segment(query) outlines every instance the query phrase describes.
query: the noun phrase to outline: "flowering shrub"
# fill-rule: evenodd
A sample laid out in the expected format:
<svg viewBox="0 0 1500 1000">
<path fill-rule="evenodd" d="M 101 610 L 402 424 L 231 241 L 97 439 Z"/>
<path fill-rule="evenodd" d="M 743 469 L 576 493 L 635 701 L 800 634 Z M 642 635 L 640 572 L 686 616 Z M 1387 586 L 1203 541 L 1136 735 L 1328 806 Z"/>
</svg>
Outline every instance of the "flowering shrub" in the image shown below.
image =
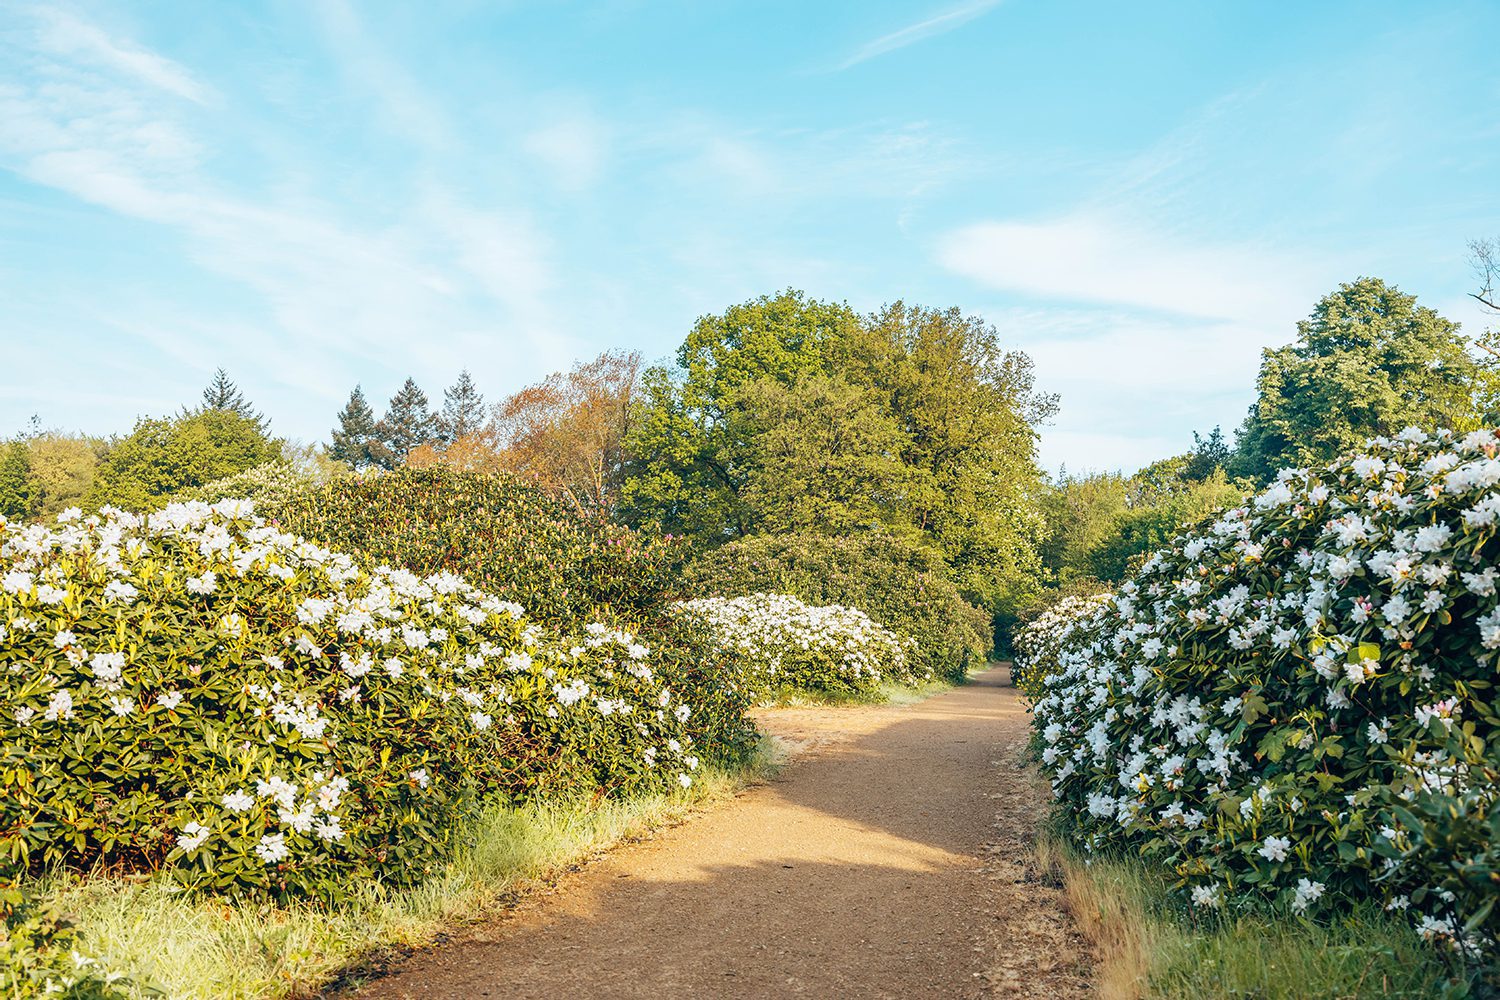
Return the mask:
<svg viewBox="0 0 1500 1000">
<path fill-rule="evenodd" d="M 882 626 L 857 609 L 840 606 L 809 606 L 796 598 L 780 594 L 757 594 L 734 598 L 707 598 L 683 602 L 676 606 L 680 616 L 701 621 L 715 635 L 717 642 L 739 656 L 739 670 L 749 692 L 758 697 L 780 691 L 801 691 L 825 693 L 859 693 L 874 690 L 883 679 L 907 684 L 932 679 L 931 671 L 911 665 L 910 655 L 916 643 Z"/>
<path fill-rule="evenodd" d="M 1037 622 L 1030 669 L 1046 674 L 1034 710 L 1044 767 L 1080 841 L 1091 850 L 1126 844 L 1172 866 L 1182 892 L 1198 907 L 1269 904 L 1307 913 L 1334 900 L 1373 897 L 1409 914 L 1420 932 L 1468 951 L 1493 942 L 1497 931 L 1500 726 L 1492 696 L 1500 645 L 1496 523 L 1500 510 L 1500 442 L 1490 430 L 1464 436 L 1409 430 L 1315 472 L 1288 471 L 1251 501 L 1179 537 L 1102 604 L 1079 605 L 1073 622 Z"/>
<path fill-rule="evenodd" d="M 701 553 L 685 567 L 684 575 L 689 593 L 725 597 L 768 591 L 791 594 L 810 604 L 854 606 L 918 642 L 909 655 L 924 670 L 960 682 L 969 663 L 983 661 L 990 648 L 991 616 L 968 603 L 949 579 L 942 558 L 929 549 L 883 532 L 868 531 L 851 536 L 832 537 L 814 534 L 764 535 L 738 540 Z"/>
<path fill-rule="evenodd" d="M 609 616 L 640 624 L 664 613 L 679 560 L 678 545 L 670 539 L 653 538 L 612 523 L 601 513 L 584 509 L 513 477 L 437 468 L 405 469 L 340 478 L 316 488 L 295 490 L 267 502 L 262 513 L 282 529 L 367 560 L 402 567 L 421 574 L 453 572 L 502 599 L 517 601 L 546 622 L 580 625 Z"/>
<path fill-rule="evenodd" d="M 447 572 L 424 577 L 399 569 L 366 570 L 351 559 L 263 524 L 246 500 L 174 505 L 145 517 L 110 510 L 83 520 L 70 511 L 57 527 L 0 525 L 0 857 L 14 869 L 55 863 L 174 868 L 184 884 L 218 890 L 332 896 L 351 878 L 415 882 L 445 855 L 460 822 L 483 796 L 522 797 L 690 784 L 702 754 L 699 737 L 720 748 L 744 732 L 739 702 L 619 629 L 592 622 L 571 637 L 555 637 L 511 604 Z"/>
<path fill-rule="evenodd" d="M 1109 599 L 1103 594 L 1063 596 L 1031 619 L 1015 634 L 1012 681 L 1034 700 L 1042 694 L 1045 679 L 1058 669 L 1058 659 L 1075 619 L 1099 607 Z"/>
<path fill-rule="evenodd" d="M 212 481 L 204 485 L 180 491 L 171 498 L 172 502 L 199 501 L 213 503 L 225 499 L 249 499 L 260 508 L 268 507 L 284 500 L 299 491 L 317 488 L 320 483 L 318 478 L 300 470 L 282 459 L 258 465 L 239 473 Z"/>
</svg>

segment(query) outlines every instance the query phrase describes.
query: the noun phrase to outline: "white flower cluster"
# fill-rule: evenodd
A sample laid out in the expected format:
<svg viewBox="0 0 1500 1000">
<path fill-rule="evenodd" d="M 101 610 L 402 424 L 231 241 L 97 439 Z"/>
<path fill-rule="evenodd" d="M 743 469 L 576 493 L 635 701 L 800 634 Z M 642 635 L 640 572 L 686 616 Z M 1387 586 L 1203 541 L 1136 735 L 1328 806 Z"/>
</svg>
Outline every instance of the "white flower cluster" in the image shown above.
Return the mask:
<svg viewBox="0 0 1500 1000">
<path fill-rule="evenodd" d="M 1426 933 L 1465 948 L 1494 937 L 1493 880 L 1456 874 L 1493 856 L 1486 817 L 1496 815 L 1500 758 L 1490 750 L 1500 729 L 1490 698 L 1500 643 L 1496 524 L 1500 511 L 1500 440 L 1488 430 L 1460 436 L 1411 429 L 1316 471 L 1290 470 L 1252 500 L 1180 536 L 1107 599 L 1077 602 L 1035 622 L 1016 642 L 1033 655 L 1027 669 L 1044 676 L 1033 708 L 1042 764 L 1082 844 L 1093 850 L 1119 843 L 1152 855 L 1179 874 L 1183 891 L 1200 907 L 1266 901 L 1299 913 L 1332 899 L 1371 896 L 1400 901 Z"/>
<path fill-rule="evenodd" d="M 874 621 L 862 611 L 841 605 L 812 606 L 790 595 L 761 593 L 731 598 L 705 598 L 678 603 L 677 612 L 706 624 L 722 647 L 735 652 L 750 688 L 758 694 L 787 689 L 830 692 L 871 690 L 883 680 L 913 684 L 931 678 L 930 671 L 917 672 L 908 657 L 916 642 Z"/>
<path fill-rule="evenodd" d="M 55 527 L 0 523 L 0 755 L 31 762 L 0 788 L 0 853 L 14 857 L 10 837 L 47 861 L 89 862 L 91 846 L 47 840 L 48 819 L 129 795 L 137 830 L 104 830 L 117 849 L 168 827 L 184 860 L 211 867 L 213 857 L 253 857 L 268 868 L 347 849 L 358 833 L 398 818 L 371 816 L 371 810 L 423 809 L 421 802 L 454 803 L 455 784 L 482 782 L 484 772 L 527 785 L 520 760 L 548 761 L 573 732 L 607 730 L 604 744 L 650 749 L 650 766 L 608 779 L 688 786 L 698 763 L 689 726 L 692 708 L 661 676 L 648 647 L 620 629 L 591 625 L 576 645 L 548 637 L 518 606 L 478 590 L 451 573 L 425 577 L 385 566 L 368 573 L 351 559 L 263 524 L 247 500 L 178 504 L 144 517 L 111 509 L 86 518 L 69 511 Z M 67 762 L 84 745 L 114 766 L 84 775 Z M 134 748 L 160 746 L 167 764 Z"/>
<path fill-rule="evenodd" d="M 1015 635 L 1012 677 L 1014 683 L 1032 695 L 1039 694 L 1048 668 L 1056 665 L 1065 639 L 1070 633 L 1073 622 L 1081 616 L 1102 606 L 1109 599 L 1106 594 L 1084 596 L 1072 595 L 1062 597 L 1024 625 Z"/>
</svg>

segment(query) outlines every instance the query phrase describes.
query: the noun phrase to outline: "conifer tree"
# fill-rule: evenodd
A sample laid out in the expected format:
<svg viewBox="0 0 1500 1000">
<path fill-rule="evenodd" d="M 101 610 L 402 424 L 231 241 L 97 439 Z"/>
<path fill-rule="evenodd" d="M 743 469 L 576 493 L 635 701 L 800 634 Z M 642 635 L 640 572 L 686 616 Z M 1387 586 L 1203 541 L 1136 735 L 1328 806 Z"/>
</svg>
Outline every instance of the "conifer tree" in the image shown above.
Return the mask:
<svg viewBox="0 0 1500 1000">
<path fill-rule="evenodd" d="M 438 440 L 444 446 L 450 445 L 460 438 L 479 430 L 485 420 L 484 401 L 466 368 L 460 374 L 457 381 L 444 392 L 444 404 L 441 412 L 436 419 Z"/>
<path fill-rule="evenodd" d="M 436 419 L 430 411 L 428 398 L 412 378 L 408 378 L 396 395 L 392 397 L 386 413 L 377 427 L 378 448 L 372 449 L 375 462 L 386 468 L 393 468 L 401 464 L 408 452 L 422 444 L 432 443 L 437 437 Z"/>
<path fill-rule="evenodd" d="M 263 413 L 255 409 L 245 397 L 236 384 L 228 377 L 225 369 L 221 367 L 215 371 L 212 381 L 204 390 L 202 396 L 202 405 L 197 412 L 203 412 L 209 410 L 220 410 L 234 413 L 255 423 L 257 430 L 264 435 L 268 433 L 268 425 Z"/>
<path fill-rule="evenodd" d="M 339 427 L 333 430 L 329 456 L 356 469 L 365 468 L 376 462 L 372 446 L 378 443 L 377 420 L 362 391 L 362 387 L 357 385 L 339 416 Z"/>
</svg>

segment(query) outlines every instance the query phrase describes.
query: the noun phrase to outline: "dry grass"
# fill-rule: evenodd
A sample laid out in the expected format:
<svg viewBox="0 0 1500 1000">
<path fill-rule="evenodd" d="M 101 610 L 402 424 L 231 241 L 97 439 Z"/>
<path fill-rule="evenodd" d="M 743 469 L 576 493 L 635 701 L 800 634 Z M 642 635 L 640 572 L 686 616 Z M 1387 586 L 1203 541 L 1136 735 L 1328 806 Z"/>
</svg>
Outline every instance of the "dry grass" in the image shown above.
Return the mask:
<svg viewBox="0 0 1500 1000">
<path fill-rule="evenodd" d="M 1245 998 L 1296 1000 L 1303 998 L 1403 998 L 1429 1000 L 1490 996 L 1477 970 L 1455 967 L 1445 954 L 1421 941 L 1410 926 L 1373 908 L 1358 908 L 1340 917 L 1322 922 L 1287 916 L 1249 914 L 1197 921 L 1172 907 L 1164 878 L 1131 859 L 1101 859 L 1089 864 L 1051 835 L 1037 845 L 1038 860 L 1062 873 L 1074 918 L 1094 951 L 1096 990 L 1105 1000 Z"/>
</svg>

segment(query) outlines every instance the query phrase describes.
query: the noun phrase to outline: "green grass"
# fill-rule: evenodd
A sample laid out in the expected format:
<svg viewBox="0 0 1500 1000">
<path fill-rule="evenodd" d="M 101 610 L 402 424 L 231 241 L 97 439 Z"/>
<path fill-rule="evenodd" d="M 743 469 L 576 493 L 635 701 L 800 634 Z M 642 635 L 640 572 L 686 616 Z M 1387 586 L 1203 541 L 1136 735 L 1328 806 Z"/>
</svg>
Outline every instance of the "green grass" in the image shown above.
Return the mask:
<svg viewBox="0 0 1500 1000">
<path fill-rule="evenodd" d="M 175 892 L 165 879 L 132 880 L 94 876 L 54 876 L 38 887 L 76 919 L 86 949 L 132 980 L 134 995 L 209 1000 L 309 997 L 340 977 L 352 977 L 404 949 L 429 944 L 458 925 L 492 914 L 521 893 L 612 845 L 685 818 L 696 807 L 726 797 L 773 767 L 766 747 L 742 771 L 706 770 L 689 791 L 592 804 L 492 808 L 478 819 L 464 848 L 439 876 L 413 889 L 390 891 L 376 884 L 362 887 L 345 903 L 333 908 L 245 903 Z"/>
<path fill-rule="evenodd" d="M 1242 915 L 1196 921 L 1170 904 L 1166 880 L 1136 860 L 1105 859 L 1086 864 L 1050 834 L 1039 847 L 1040 860 L 1061 870 L 1075 918 L 1096 949 L 1098 994 L 1107 998 L 1147 997 L 1168 1000 L 1208 1000 L 1212 998 L 1404 998 L 1432 1000 L 1490 995 L 1470 973 L 1450 965 L 1444 954 L 1421 940 L 1409 925 L 1372 908 L 1359 908 L 1337 919 L 1317 921 L 1289 916 Z"/>
</svg>

